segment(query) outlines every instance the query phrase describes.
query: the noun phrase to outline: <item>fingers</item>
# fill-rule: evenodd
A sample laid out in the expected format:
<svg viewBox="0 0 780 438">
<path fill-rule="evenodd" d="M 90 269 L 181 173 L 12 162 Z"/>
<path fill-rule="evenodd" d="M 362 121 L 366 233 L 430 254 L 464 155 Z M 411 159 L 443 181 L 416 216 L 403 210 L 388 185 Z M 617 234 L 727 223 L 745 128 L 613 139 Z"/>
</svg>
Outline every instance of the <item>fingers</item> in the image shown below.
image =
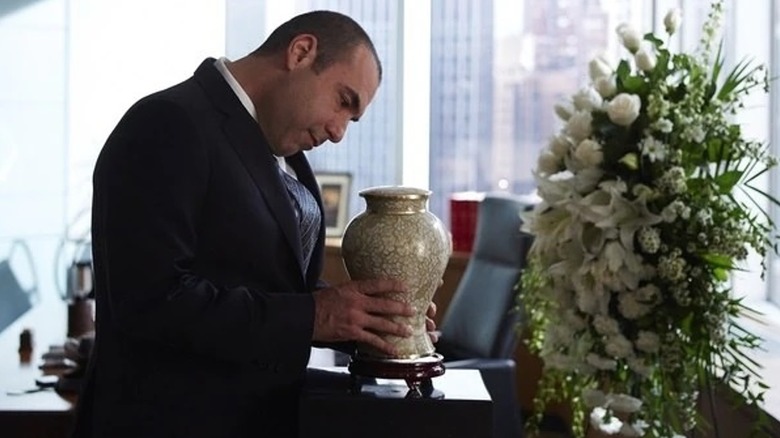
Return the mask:
<svg viewBox="0 0 780 438">
<path fill-rule="evenodd" d="M 426 312 L 426 316 L 429 318 L 434 318 L 436 314 L 437 310 L 437 305 L 433 302 L 431 302 Z"/>
<path fill-rule="evenodd" d="M 408 289 L 404 283 L 400 281 L 392 279 L 373 279 L 369 280 L 361 280 L 352 282 L 357 288 L 359 292 L 368 295 L 384 294 L 393 292 L 400 293 L 408 293 Z"/>
<path fill-rule="evenodd" d="M 373 299 L 367 300 L 367 310 L 372 313 L 386 315 L 413 316 L 415 312 L 414 308 L 410 305 L 399 300 L 388 296 L 388 294 L 401 293 L 408 293 L 408 289 L 402 282 L 391 279 L 374 279 L 368 280 L 355 281 L 351 283 L 356 287 L 358 292 Z M 379 298 L 380 294 L 385 296 Z"/>
<path fill-rule="evenodd" d="M 412 333 L 411 327 L 401 322 L 394 321 L 392 317 L 410 317 L 416 313 L 410 304 L 379 295 L 384 294 L 405 292 L 406 288 L 401 282 L 390 280 L 369 280 L 371 281 L 349 282 L 335 287 L 314 291 L 315 313 L 313 340 L 320 342 L 354 341 L 363 342 L 389 354 L 394 355 L 394 347 L 382 337 L 385 336 L 409 337 Z"/>
<path fill-rule="evenodd" d="M 366 323 L 364 329 L 358 332 L 353 336 L 354 340 L 367 344 L 391 356 L 395 356 L 399 354 L 397 347 L 393 344 L 384 336 L 391 335 L 399 337 L 410 337 L 413 333 L 411 327 L 405 324 L 399 323 L 395 323 L 383 317 L 370 317 Z"/>
<path fill-rule="evenodd" d="M 430 317 L 426 317 L 426 330 L 432 342 L 434 343 L 438 342 L 439 337 L 441 333 L 435 329 L 437 328 L 435 321 Z M 431 308 L 433 308 L 432 312 L 435 316 L 436 308 L 435 303 L 431 303 L 431 307 L 429 307 L 428 314 L 431 315 Z"/>
<path fill-rule="evenodd" d="M 429 318 L 426 318 L 426 331 L 431 332 L 436 330 L 436 324 L 434 320 Z"/>
<path fill-rule="evenodd" d="M 366 311 L 378 315 L 394 315 L 410 317 L 415 315 L 415 310 L 410 304 L 387 298 L 370 297 L 370 298 L 366 300 L 365 307 Z"/>
<path fill-rule="evenodd" d="M 374 333 L 379 333 L 401 337 L 408 337 L 412 335 L 413 331 L 409 325 L 391 320 L 380 316 L 366 315 L 365 322 L 360 324 L 364 329 Z"/>
</svg>

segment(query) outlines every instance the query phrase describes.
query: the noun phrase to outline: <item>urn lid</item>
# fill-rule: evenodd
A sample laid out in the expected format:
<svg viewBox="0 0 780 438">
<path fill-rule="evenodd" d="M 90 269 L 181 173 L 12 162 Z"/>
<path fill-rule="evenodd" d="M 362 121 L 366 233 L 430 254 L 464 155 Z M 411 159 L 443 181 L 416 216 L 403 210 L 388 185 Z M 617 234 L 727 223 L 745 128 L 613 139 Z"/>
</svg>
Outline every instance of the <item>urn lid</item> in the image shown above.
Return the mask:
<svg viewBox="0 0 780 438">
<path fill-rule="evenodd" d="M 413 199 L 427 199 L 432 192 L 428 190 L 413 187 L 399 186 L 380 186 L 378 187 L 372 187 L 360 191 L 359 195 L 365 198 L 370 197 L 394 198 Z"/>
<path fill-rule="evenodd" d="M 429 197 L 432 192 L 428 190 L 413 187 L 395 186 L 381 186 L 360 190 L 359 195 L 365 199 L 368 211 L 390 214 L 414 214 L 426 211 L 426 205 Z"/>
</svg>

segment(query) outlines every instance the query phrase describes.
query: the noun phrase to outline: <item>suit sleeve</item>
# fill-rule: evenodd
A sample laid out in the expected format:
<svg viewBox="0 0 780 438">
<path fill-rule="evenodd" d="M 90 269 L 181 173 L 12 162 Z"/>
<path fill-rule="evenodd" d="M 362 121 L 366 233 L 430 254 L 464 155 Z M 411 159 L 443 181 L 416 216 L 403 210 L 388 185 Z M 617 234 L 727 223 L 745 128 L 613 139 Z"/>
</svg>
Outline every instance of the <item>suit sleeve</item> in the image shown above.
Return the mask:
<svg viewBox="0 0 780 438">
<path fill-rule="evenodd" d="M 109 139 L 101 154 L 94 175 L 93 242 L 99 299 L 107 300 L 109 323 L 125 335 L 139 340 L 163 343 L 169 347 L 231 361 L 255 361 L 302 368 L 308 360 L 313 329 L 314 305 L 312 295 L 304 293 L 258 291 L 244 286 L 227 287 L 214 284 L 194 274 L 191 268 L 196 253 L 199 223 L 209 185 L 209 164 L 207 148 L 190 116 L 180 106 L 161 100 L 146 100 L 131 109 Z"/>
</svg>

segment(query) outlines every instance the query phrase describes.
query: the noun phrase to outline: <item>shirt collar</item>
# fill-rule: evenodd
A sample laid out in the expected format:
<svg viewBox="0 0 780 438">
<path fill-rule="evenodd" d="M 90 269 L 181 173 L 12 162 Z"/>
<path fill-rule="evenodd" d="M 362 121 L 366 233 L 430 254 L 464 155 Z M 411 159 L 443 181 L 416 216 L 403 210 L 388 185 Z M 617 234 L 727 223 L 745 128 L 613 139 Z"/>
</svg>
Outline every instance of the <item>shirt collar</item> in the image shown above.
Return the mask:
<svg viewBox="0 0 780 438">
<path fill-rule="evenodd" d="M 221 57 L 215 61 L 214 65 L 224 78 L 232 90 L 246 110 L 252 117 L 257 122 L 257 114 L 253 103 L 248 95 L 226 66 L 226 63 L 230 61 L 225 57 Z M 289 173 L 291 169 L 289 169 L 284 158 L 279 156 L 274 155 L 281 168 Z"/>
<path fill-rule="evenodd" d="M 257 121 L 257 114 L 253 103 L 248 95 L 229 70 L 226 64 L 229 60 L 225 57 L 218 58 L 214 64 L 217 69 L 222 75 L 241 103 L 252 117 Z"/>
</svg>

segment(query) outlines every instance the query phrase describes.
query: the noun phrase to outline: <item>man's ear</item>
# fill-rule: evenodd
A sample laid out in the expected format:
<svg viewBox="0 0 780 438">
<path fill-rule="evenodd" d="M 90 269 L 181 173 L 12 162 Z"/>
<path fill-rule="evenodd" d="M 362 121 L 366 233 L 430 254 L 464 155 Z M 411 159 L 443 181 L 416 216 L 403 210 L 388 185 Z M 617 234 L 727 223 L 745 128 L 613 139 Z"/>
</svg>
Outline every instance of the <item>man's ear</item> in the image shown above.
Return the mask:
<svg viewBox="0 0 780 438">
<path fill-rule="evenodd" d="M 317 39 L 314 35 L 308 34 L 302 34 L 293 38 L 288 46 L 287 55 L 287 68 L 291 70 L 298 68 L 311 66 L 315 59 L 317 54 Z"/>
</svg>

